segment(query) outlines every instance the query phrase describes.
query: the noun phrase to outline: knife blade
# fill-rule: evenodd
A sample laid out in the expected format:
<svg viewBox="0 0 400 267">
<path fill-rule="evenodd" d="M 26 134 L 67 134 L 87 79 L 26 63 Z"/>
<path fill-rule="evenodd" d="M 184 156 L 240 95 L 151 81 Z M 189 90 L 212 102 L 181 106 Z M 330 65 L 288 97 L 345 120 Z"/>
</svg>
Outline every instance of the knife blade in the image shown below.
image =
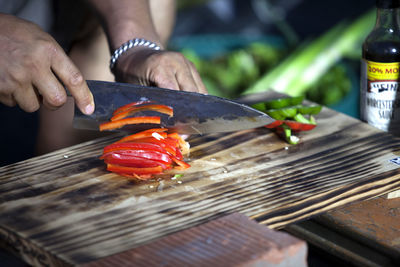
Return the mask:
<svg viewBox="0 0 400 267">
<path fill-rule="evenodd" d="M 181 134 L 203 134 L 219 132 L 229 132 L 260 127 L 275 121 L 266 114 L 243 104 L 220 97 L 192 92 L 178 91 L 169 89 L 136 85 L 132 84 L 89 80 L 88 79 L 87 84 L 93 95 L 96 107 L 94 113 L 88 116 L 75 109 L 74 124 L 75 128 L 95 130 L 99 130 L 99 124 L 110 119 L 114 110 L 121 106 L 132 102 L 148 100 L 161 104 L 167 105 L 173 108 L 175 116 L 171 117 L 155 114 L 161 117 L 162 126 L 174 130 Z M 122 131 L 135 132 L 148 128 L 155 127 L 148 125 L 129 125 L 117 130 Z"/>
</svg>

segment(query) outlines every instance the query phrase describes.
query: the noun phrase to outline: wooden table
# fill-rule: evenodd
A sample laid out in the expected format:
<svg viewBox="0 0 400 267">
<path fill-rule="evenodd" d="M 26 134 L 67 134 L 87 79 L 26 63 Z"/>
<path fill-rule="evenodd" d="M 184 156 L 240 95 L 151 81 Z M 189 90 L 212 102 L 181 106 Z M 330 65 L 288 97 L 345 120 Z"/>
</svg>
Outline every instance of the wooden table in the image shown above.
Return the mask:
<svg viewBox="0 0 400 267">
<path fill-rule="evenodd" d="M 329 109 L 325 108 L 317 118 L 319 124 L 315 130 L 301 134 L 301 143 L 295 146 L 289 146 L 268 129 L 263 128 L 238 132 L 191 137 L 190 168 L 178 179 L 171 179 L 172 174 L 153 181 L 140 183 L 106 172 L 103 162 L 98 159 L 103 147 L 119 137 L 115 136 L 98 139 L 52 153 L 0 168 L 0 239 L 5 245 L 19 253 L 27 262 L 43 265 L 49 264 L 70 265 L 86 263 L 148 243 L 167 235 L 214 219 L 233 212 L 240 212 L 274 229 L 279 229 L 356 201 L 368 199 L 400 188 L 400 170 L 398 165 L 390 161 L 400 156 L 400 140 L 357 120 Z"/>
<path fill-rule="evenodd" d="M 309 220 L 289 225 L 285 228 L 287 231 L 305 240 L 328 253 L 359 266 L 369 267 L 378 266 L 400 266 L 400 198 L 388 199 L 384 196 L 381 196 L 370 199 L 349 204 L 341 208 L 335 209 L 313 218 Z"/>
</svg>

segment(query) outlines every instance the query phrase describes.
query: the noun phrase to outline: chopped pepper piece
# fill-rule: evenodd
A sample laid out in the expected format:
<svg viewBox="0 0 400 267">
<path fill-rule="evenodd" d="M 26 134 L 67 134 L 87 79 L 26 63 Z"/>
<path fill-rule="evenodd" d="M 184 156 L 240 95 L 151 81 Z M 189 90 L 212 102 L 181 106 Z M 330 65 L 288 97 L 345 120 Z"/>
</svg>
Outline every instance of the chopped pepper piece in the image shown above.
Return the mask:
<svg viewBox="0 0 400 267">
<path fill-rule="evenodd" d="M 168 164 L 172 163 L 171 155 L 162 152 L 156 151 L 143 150 L 135 149 L 137 150 L 131 149 L 126 149 L 122 150 L 119 150 L 111 152 L 106 153 L 101 156 L 105 158 L 109 155 L 112 154 L 116 154 L 121 155 L 121 157 L 127 158 L 132 156 L 133 157 L 138 157 L 146 159 L 150 159 L 156 161 L 157 161 Z"/>
<path fill-rule="evenodd" d="M 278 109 L 290 106 L 293 106 L 301 104 L 304 99 L 304 96 L 299 96 L 297 97 L 290 97 L 275 99 L 264 103 L 265 105 L 266 110 L 271 109 Z"/>
<path fill-rule="evenodd" d="M 314 121 L 312 116 L 311 115 L 310 119 L 308 119 L 301 114 L 299 113 L 295 115 L 293 119 L 298 122 L 306 124 L 316 124 L 315 119 Z"/>
<path fill-rule="evenodd" d="M 107 164 L 107 170 L 111 171 L 112 172 L 127 174 L 133 175 L 135 174 L 139 175 L 146 174 L 160 174 L 163 172 L 163 168 L 161 166 L 151 167 L 144 167 L 140 168 L 132 167 L 121 166 L 113 164 Z"/>
<path fill-rule="evenodd" d="M 143 111 L 154 111 L 165 114 L 169 116 L 173 116 L 173 110 L 171 107 L 164 105 L 154 104 L 150 104 L 148 105 L 136 106 L 132 106 L 128 107 L 124 110 L 114 115 L 110 120 L 112 121 L 119 120 L 132 115 L 138 112 Z"/>
<path fill-rule="evenodd" d="M 137 117 L 127 118 L 119 120 L 106 122 L 100 124 L 100 131 L 111 130 L 121 128 L 126 125 L 133 124 L 146 124 L 144 123 L 153 124 L 158 124 L 162 123 L 160 117 L 152 116 L 145 116 L 143 117 Z"/>
<path fill-rule="evenodd" d="M 320 105 L 312 105 L 306 106 L 302 105 L 298 107 L 298 113 L 305 115 L 314 115 L 319 114 L 322 109 L 322 106 Z"/>
<path fill-rule="evenodd" d="M 262 103 L 253 104 L 253 107 L 268 114 L 268 115 L 277 120 L 265 126 L 267 128 L 274 129 L 284 140 L 290 144 L 296 144 L 299 142 L 299 138 L 293 135 L 293 131 L 308 131 L 314 129 L 316 126 L 316 122 L 313 116 L 321 112 L 322 106 L 318 105 L 301 105 L 304 99 L 303 95 L 298 97 L 289 97 L 276 99 Z"/>
<path fill-rule="evenodd" d="M 148 137 L 152 137 L 153 135 L 153 133 L 158 133 L 165 138 L 167 137 L 167 133 L 163 133 L 165 132 L 169 129 L 165 128 L 156 128 L 152 129 L 146 130 L 124 137 L 116 142 L 118 143 L 131 141 L 135 140 Z"/>
<path fill-rule="evenodd" d="M 156 151 L 164 153 L 167 153 L 167 151 L 159 145 L 155 143 L 112 143 L 114 144 L 107 145 L 103 150 L 103 154 L 105 154 L 114 151 L 125 150 L 129 150 L 138 149 L 143 150 Z"/>
<path fill-rule="evenodd" d="M 190 166 L 189 164 L 175 157 L 171 157 L 174 162 L 179 166 L 175 167 L 175 169 L 183 170 L 189 168 Z"/>
<path fill-rule="evenodd" d="M 128 109 L 133 106 L 137 106 L 140 105 L 153 103 L 153 101 L 145 100 L 144 101 L 140 101 L 134 102 L 129 103 L 120 107 L 115 110 L 114 109 L 113 116 Z"/>
<path fill-rule="evenodd" d="M 152 178 L 156 174 L 160 174 L 165 170 L 173 168 L 183 170 L 191 166 L 183 160 L 182 150 L 187 149 L 188 153 L 189 146 L 185 140 L 176 133 L 167 133 L 168 130 L 164 128 L 154 128 L 127 136 L 105 147 L 101 157 L 107 165 L 107 170 L 111 171 L 123 176 L 144 180 Z M 148 110 L 157 111 L 172 116 L 173 112 L 172 108 L 164 105 L 142 105 L 150 103 L 148 100 L 144 102 L 134 102 L 117 109 L 111 121 L 100 124 L 100 130 L 110 130 L 120 128 L 128 124 L 148 123 L 151 124 L 160 124 L 162 118 L 150 116 L 125 118 L 139 111 Z"/>
<path fill-rule="evenodd" d="M 276 128 L 278 135 L 279 135 L 284 139 L 290 144 L 294 145 L 298 143 L 300 139 L 297 136 L 293 135 L 292 134 L 292 130 L 288 125 L 284 124 L 283 124 Z"/>
<path fill-rule="evenodd" d="M 140 168 L 147 167 L 155 167 L 160 166 L 164 169 L 169 169 L 171 168 L 171 164 L 167 164 L 156 161 L 151 159 L 147 159 L 142 157 L 131 156 L 127 156 L 123 154 L 117 153 L 110 153 L 108 154 L 103 156 L 104 162 L 108 164 L 112 164 L 121 166 L 134 167 Z"/>
<path fill-rule="evenodd" d="M 295 121 L 285 120 L 277 120 L 273 122 L 265 126 L 265 127 L 270 129 L 274 129 L 284 124 L 288 126 L 291 129 L 295 131 L 308 131 L 314 129 L 316 126 L 316 124 L 308 124 Z"/>
<path fill-rule="evenodd" d="M 176 149 L 177 145 L 175 140 L 171 140 L 170 138 L 166 138 L 161 140 L 159 140 L 153 137 L 144 137 L 146 138 L 141 138 L 128 141 L 128 142 L 132 143 L 134 142 L 147 143 L 151 143 L 159 145 L 172 155 L 176 156 Z M 119 141 L 115 142 L 118 143 Z"/>
<path fill-rule="evenodd" d="M 294 107 L 287 107 L 279 109 L 273 109 L 265 111 L 265 113 L 266 113 L 271 117 L 278 120 L 284 120 L 288 118 L 293 118 L 297 113 L 297 108 L 293 106 Z"/>
</svg>

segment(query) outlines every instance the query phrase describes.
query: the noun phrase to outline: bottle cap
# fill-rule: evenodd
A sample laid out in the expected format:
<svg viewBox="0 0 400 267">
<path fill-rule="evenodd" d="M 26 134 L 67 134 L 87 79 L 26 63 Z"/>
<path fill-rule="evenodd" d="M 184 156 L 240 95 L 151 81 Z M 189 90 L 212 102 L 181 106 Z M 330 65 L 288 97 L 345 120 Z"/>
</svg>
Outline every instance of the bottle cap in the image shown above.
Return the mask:
<svg viewBox="0 0 400 267">
<path fill-rule="evenodd" d="M 377 8 L 389 9 L 394 8 L 399 8 L 400 6 L 400 0 L 376 0 L 376 4 Z"/>
</svg>

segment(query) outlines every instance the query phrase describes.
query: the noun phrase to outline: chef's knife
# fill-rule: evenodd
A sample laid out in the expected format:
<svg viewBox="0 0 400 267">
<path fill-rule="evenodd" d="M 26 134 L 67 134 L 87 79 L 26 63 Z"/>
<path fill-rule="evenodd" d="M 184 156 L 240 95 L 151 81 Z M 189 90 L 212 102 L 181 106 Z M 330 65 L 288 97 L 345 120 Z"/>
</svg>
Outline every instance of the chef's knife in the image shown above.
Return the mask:
<svg viewBox="0 0 400 267">
<path fill-rule="evenodd" d="M 88 86 L 93 94 L 96 108 L 93 114 L 89 116 L 82 114 L 77 108 L 75 109 L 74 124 L 75 128 L 98 130 L 101 122 L 108 121 L 116 108 L 131 102 L 147 100 L 153 101 L 159 104 L 167 105 L 172 107 L 174 111 L 174 117 L 162 116 L 165 114 L 153 114 L 161 117 L 162 122 L 161 126 L 172 129 L 181 134 L 203 134 L 217 132 L 229 132 L 260 127 L 275 121 L 266 114 L 250 107 L 230 100 L 210 95 L 152 87 L 121 83 L 98 81 L 87 81 Z M 155 127 L 147 125 L 130 125 L 120 129 L 121 131 L 137 131 L 146 128 Z"/>
</svg>

